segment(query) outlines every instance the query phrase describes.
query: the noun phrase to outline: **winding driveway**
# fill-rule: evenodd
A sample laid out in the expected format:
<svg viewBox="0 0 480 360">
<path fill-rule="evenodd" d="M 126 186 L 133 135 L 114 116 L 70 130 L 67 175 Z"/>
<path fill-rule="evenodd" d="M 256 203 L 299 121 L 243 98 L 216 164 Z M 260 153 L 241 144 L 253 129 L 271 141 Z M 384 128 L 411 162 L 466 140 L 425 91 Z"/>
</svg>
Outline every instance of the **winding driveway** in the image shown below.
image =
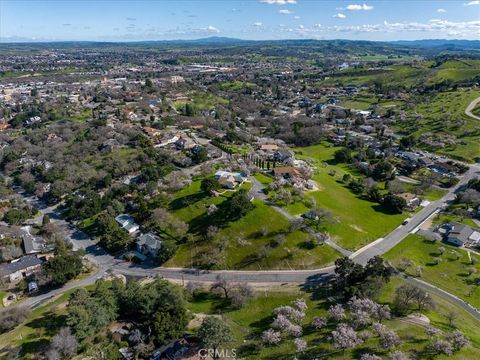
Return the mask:
<svg viewBox="0 0 480 360">
<path fill-rule="evenodd" d="M 468 116 L 477 120 L 480 120 L 480 116 L 475 115 L 472 111 L 474 110 L 478 103 L 479 104 L 480 102 L 480 97 L 479 97 L 475 99 L 466 107 L 465 114 Z"/>
</svg>

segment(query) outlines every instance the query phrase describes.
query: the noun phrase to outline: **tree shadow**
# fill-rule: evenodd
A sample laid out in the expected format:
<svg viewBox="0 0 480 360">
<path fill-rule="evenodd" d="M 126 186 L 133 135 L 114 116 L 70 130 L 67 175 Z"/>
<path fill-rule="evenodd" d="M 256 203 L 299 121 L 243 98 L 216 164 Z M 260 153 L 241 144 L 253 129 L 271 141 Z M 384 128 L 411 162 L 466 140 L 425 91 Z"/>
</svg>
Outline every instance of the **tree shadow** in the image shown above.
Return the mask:
<svg viewBox="0 0 480 360">
<path fill-rule="evenodd" d="M 173 210 L 177 210 L 183 208 L 184 208 L 197 202 L 206 197 L 208 195 L 204 192 L 199 192 L 192 194 L 181 197 L 174 200 L 169 204 L 170 209 Z"/>
<path fill-rule="evenodd" d="M 382 204 L 376 204 L 371 206 L 374 211 L 389 215 L 397 215 L 400 213 L 386 207 Z"/>
</svg>

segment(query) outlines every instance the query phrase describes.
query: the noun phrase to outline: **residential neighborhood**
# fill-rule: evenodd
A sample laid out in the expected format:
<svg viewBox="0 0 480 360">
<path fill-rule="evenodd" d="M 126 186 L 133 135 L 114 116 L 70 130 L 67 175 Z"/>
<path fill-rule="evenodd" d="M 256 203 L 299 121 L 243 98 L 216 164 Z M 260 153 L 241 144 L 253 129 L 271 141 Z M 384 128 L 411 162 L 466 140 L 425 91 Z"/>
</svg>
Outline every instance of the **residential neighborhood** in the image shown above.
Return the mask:
<svg viewBox="0 0 480 360">
<path fill-rule="evenodd" d="M 338 360 L 476 359 L 480 351 L 480 205 L 480 43 L 476 37 L 478 1 L 400 1 L 355 3 L 295 0 L 209 1 L 37 1 L 0 1 L 0 359 L 213 360 L 329 359 Z"/>
</svg>

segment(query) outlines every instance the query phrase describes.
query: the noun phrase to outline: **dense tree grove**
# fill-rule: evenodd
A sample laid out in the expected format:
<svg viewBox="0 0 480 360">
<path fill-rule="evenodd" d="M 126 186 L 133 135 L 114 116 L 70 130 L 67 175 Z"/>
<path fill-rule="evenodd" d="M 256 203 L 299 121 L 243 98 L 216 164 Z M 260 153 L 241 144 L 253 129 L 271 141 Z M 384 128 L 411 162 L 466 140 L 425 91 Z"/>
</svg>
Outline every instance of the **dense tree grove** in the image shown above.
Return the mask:
<svg viewBox="0 0 480 360">
<path fill-rule="evenodd" d="M 373 297 L 380 292 L 384 284 L 388 282 L 391 275 L 391 269 L 384 264 L 383 259 L 379 257 L 375 257 L 369 260 L 365 267 L 355 263 L 351 259 L 344 257 L 335 261 L 335 272 L 336 274 L 335 285 L 338 290 L 344 294 L 345 298 L 349 299 L 351 296 Z"/>
<path fill-rule="evenodd" d="M 84 339 L 95 334 L 100 331 L 113 321 L 117 319 L 131 320 L 141 324 L 140 330 L 145 334 L 149 334 L 151 340 L 157 344 L 163 344 L 172 339 L 182 335 L 189 318 L 186 309 L 186 303 L 182 290 L 177 286 L 162 280 L 156 280 L 147 286 L 142 286 L 134 281 L 128 281 L 126 285 L 116 280 L 112 286 L 109 282 L 98 281 L 95 288 L 91 293 L 81 289 L 74 292 L 69 301 L 67 317 L 67 324 L 78 339 Z"/>
<path fill-rule="evenodd" d="M 50 284 L 54 286 L 62 285 L 78 276 L 81 272 L 83 267 L 82 260 L 82 253 L 78 251 L 73 251 L 67 247 L 63 241 L 57 241 L 54 256 L 44 263 L 42 269 Z"/>
</svg>

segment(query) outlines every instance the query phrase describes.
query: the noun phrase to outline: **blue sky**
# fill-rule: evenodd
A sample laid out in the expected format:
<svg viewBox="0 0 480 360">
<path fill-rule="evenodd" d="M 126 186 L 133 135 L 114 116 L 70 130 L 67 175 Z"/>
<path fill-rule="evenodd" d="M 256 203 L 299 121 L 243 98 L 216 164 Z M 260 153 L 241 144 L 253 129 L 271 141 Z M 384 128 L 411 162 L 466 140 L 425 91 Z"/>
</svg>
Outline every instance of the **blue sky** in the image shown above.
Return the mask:
<svg viewBox="0 0 480 360">
<path fill-rule="evenodd" d="M 222 36 L 246 39 L 286 39 L 291 38 L 389 40 L 442 38 L 453 39 L 480 39 L 480 0 L 450 1 L 423 1 L 409 0 L 387 1 L 333 1 L 311 0 L 194 0 L 186 1 L 174 0 L 164 1 L 122 0 L 66 0 L 46 1 L 0 0 L 0 41 L 31 40 L 84 40 L 107 41 L 181 39 L 193 39 L 211 36 Z"/>
</svg>

